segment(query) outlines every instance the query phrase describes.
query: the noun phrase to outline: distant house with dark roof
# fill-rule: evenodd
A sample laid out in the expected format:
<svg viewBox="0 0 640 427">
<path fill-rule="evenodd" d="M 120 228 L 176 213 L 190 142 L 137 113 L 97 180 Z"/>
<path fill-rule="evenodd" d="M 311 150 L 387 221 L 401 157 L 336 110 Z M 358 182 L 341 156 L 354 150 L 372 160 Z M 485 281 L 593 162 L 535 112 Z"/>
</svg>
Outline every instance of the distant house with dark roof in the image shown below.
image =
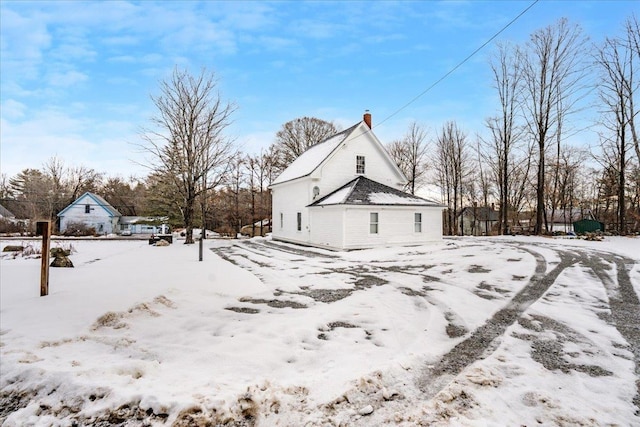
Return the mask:
<svg viewBox="0 0 640 427">
<path fill-rule="evenodd" d="M 10 220 L 14 220 L 15 219 L 15 215 L 10 211 L 4 207 L 5 206 L 0 205 L 0 219 Z"/>
<path fill-rule="evenodd" d="M 478 236 L 491 234 L 492 230 L 499 222 L 499 212 L 495 210 L 493 206 L 476 206 L 472 207 L 465 207 L 459 214 L 458 226 L 460 234 Z"/>
<path fill-rule="evenodd" d="M 353 249 L 395 245 L 419 244 L 442 240 L 442 204 L 402 192 L 407 180 L 371 129 L 371 114 L 365 113 L 363 121 L 309 148 L 278 176 L 271 186 L 273 219 L 272 239 L 335 249 Z"/>
<path fill-rule="evenodd" d="M 59 230 L 63 233 L 76 224 L 80 224 L 88 228 L 92 228 L 99 234 L 161 234 L 166 233 L 168 229 L 166 217 L 121 216 L 120 212 L 99 195 L 87 191 L 64 209 L 57 215 L 59 219 Z"/>
</svg>

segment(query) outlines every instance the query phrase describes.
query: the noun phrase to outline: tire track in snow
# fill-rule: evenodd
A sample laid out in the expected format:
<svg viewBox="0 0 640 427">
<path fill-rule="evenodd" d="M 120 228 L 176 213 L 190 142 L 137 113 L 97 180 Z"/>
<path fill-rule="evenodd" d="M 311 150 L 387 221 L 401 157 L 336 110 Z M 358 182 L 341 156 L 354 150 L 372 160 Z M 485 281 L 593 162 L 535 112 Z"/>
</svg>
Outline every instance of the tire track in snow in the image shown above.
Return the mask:
<svg viewBox="0 0 640 427">
<path fill-rule="evenodd" d="M 575 254 L 565 251 L 558 251 L 561 259 L 559 264 L 547 273 L 547 262 L 541 254 L 525 247 L 519 248 L 531 254 L 536 259 L 536 266 L 535 271 L 529 282 L 506 306 L 495 313 L 486 323 L 475 330 L 468 338 L 461 342 L 446 354 L 435 364 L 426 368 L 424 372 L 417 382 L 417 386 L 429 398 L 433 397 L 457 376 L 463 370 L 476 361 L 483 359 L 497 347 L 497 339 L 504 335 L 505 331 L 518 319 L 523 312 L 543 295 L 565 269 L 576 263 L 579 259 Z"/>
<path fill-rule="evenodd" d="M 634 355 L 636 380 L 636 394 L 633 398 L 633 402 L 637 409 L 635 414 L 640 417 L 640 301 L 633 287 L 629 274 L 635 264 L 634 260 L 617 255 L 601 252 L 597 252 L 591 255 L 583 254 L 586 263 L 603 284 L 608 296 L 612 319 L 610 321 L 630 346 L 630 349 Z M 603 260 L 616 266 L 616 281 L 606 272 L 610 269 Z"/>
</svg>

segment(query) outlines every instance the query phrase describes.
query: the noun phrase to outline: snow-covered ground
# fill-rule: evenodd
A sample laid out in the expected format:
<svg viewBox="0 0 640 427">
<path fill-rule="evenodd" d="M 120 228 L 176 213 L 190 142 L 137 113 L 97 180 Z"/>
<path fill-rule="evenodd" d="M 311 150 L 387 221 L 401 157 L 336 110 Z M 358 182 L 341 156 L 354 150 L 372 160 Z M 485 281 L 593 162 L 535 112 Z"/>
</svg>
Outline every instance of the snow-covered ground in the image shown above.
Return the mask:
<svg viewBox="0 0 640 427">
<path fill-rule="evenodd" d="M 257 425 L 261 426 L 484 425 L 640 425 L 639 362 L 637 325 L 621 325 L 622 319 L 637 318 L 615 305 L 621 294 L 619 269 L 625 269 L 636 302 L 640 293 L 640 238 L 607 238 L 604 242 L 525 237 L 445 239 L 442 244 L 337 252 L 288 245 L 261 238 L 240 241 L 208 240 L 203 262 L 198 262 L 198 245 L 149 246 L 146 241 L 80 240 L 59 243 L 73 246 L 73 268 L 51 268 L 49 296 L 39 297 L 40 260 L 4 256 L 0 262 L 0 412 L 5 426 L 102 425 Z M 493 330 L 490 340 L 477 338 L 484 328 Z M 0 241 L 1 247 L 21 241 Z"/>
</svg>

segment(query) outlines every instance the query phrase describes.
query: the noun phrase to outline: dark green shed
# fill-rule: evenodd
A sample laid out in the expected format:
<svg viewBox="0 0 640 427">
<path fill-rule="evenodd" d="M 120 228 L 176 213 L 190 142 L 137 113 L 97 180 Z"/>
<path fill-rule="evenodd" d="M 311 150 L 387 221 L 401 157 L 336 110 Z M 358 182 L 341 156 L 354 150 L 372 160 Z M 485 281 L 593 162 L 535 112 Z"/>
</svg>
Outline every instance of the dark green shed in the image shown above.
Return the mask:
<svg viewBox="0 0 640 427">
<path fill-rule="evenodd" d="M 573 223 L 573 227 L 576 234 L 582 234 L 590 232 L 599 231 L 605 232 L 604 231 L 605 228 L 604 223 L 598 221 L 592 220 L 583 219 Z"/>
</svg>

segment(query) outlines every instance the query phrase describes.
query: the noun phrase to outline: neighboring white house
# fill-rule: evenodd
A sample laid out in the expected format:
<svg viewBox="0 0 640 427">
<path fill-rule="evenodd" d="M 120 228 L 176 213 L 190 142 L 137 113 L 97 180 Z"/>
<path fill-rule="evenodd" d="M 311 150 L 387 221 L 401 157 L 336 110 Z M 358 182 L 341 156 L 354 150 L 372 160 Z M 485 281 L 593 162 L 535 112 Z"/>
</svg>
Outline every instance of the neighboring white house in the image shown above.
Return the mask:
<svg viewBox="0 0 640 427">
<path fill-rule="evenodd" d="M 417 244 L 442 240 L 442 204 L 400 191 L 408 181 L 371 130 L 371 115 L 367 112 L 361 122 L 311 147 L 282 172 L 271 185 L 273 217 L 272 239 L 335 249 L 353 249 L 393 245 Z"/>
<path fill-rule="evenodd" d="M 58 214 L 60 231 L 64 232 L 75 224 L 82 224 L 89 228 L 94 228 L 97 233 L 102 234 L 110 234 L 117 231 L 119 219 L 122 215 L 103 198 L 93 193 L 86 192 L 60 212 Z"/>
<path fill-rule="evenodd" d="M 81 224 L 88 228 L 93 228 L 99 234 L 165 234 L 168 230 L 168 226 L 164 223 L 167 218 L 157 217 L 123 216 L 111 205 L 102 197 L 90 192 L 86 192 L 59 213 L 59 226 L 60 232 L 65 232 L 75 224 Z"/>
</svg>

